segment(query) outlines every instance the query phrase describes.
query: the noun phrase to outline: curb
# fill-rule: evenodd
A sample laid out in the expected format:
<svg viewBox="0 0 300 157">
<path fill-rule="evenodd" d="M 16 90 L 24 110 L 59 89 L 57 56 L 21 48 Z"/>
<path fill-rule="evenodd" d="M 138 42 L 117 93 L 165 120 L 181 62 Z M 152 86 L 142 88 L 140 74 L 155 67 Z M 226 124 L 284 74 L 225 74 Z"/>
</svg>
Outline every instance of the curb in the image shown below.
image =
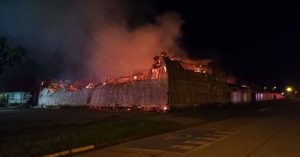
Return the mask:
<svg viewBox="0 0 300 157">
<path fill-rule="evenodd" d="M 95 145 L 89 145 L 81 147 L 80 147 L 67 150 L 66 150 L 52 154 L 45 155 L 42 157 L 57 157 L 69 155 L 82 152 L 89 150 L 91 150 L 95 148 Z"/>
</svg>

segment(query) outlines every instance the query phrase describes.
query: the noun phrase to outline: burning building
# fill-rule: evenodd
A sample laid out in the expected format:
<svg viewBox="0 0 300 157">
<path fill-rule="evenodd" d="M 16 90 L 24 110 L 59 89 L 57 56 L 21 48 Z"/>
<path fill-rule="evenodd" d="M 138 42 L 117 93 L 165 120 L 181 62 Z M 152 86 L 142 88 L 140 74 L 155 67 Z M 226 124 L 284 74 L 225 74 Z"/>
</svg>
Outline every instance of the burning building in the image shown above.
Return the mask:
<svg viewBox="0 0 300 157">
<path fill-rule="evenodd" d="M 80 83 L 75 84 L 68 82 L 53 82 L 45 88 L 41 90 L 38 104 L 42 106 L 58 106 L 62 105 L 79 106 L 87 106 L 93 108 L 139 108 L 145 110 L 166 110 L 170 108 L 178 108 L 192 106 L 203 106 L 213 104 L 227 104 L 234 101 L 236 104 L 238 98 L 232 94 L 238 95 L 237 90 L 233 91 L 227 83 L 227 77 L 221 68 L 217 66 L 213 60 L 206 59 L 197 61 L 185 60 L 167 56 L 165 52 L 158 56 L 154 57 L 154 63 L 150 70 L 144 70 L 136 71 L 131 75 L 125 77 L 115 78 L 107 78 L 105 82 L 96 85 L 89 83 L 79 85 Z M 252 92 L 249 89 L 248 94 Z"/>
</svg>

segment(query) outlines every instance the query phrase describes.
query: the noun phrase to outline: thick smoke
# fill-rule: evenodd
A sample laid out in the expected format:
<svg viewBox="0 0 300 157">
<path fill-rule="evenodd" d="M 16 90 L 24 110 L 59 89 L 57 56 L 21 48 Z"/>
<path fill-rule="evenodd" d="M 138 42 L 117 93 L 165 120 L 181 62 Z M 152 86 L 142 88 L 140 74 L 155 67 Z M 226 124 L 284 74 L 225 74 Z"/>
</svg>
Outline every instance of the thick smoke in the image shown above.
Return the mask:
<svg viewBox="0 0 300 157">
<path fill-rule="evenodd" d="M 166 13 L 162 15 L 157 15 L 151 23 L 144 22 L 134 27 L 127 21 L 141 20 L 139 19 L 130 19 L 132 14 L 144 14 L 131 7 L 131 4 L 136 2 L 102 0 L 98 1 L 94 0 L 84 1 L 76 0 L 28 1 L 8 1 L 0 1 L 0 36 L 6 36 L 12 44 L 21 45 L 28 51 L 28 61 L 26 65 L 6 69 L 5 73 L 0 74 L 0 81 L 9 80 L 8 78 L 18 78 L 22 77 L 36 81 L 42 79 L 93 79 L 102 80 L 107 76 L 111 76 L 115 77 L 123 75 L 130 74 L 135 70 L 142 69 L 149 69 L 152 63 L 152 57 L 159 54 L 162 50 L 179 53 L 183 51 L 177 46 L 177 40 L 180 36 L 180 29 L 182 22 L 181 17 L 174 13 Z"/>
<path fill-rule="evenodd" d="M 176 40 L 180 35 L 180 27 L 182 22 L 178 15 L 174 14 L 164 14 L 156 19 L 155 24 L 146 24 L 130 31 L 128 28 L 117 23 L 107 25 L 96 31 L 93 42 L 89 46 L 91 53 L 93 57 L 89 64 L 90 68 L 98 77 L 102 77 L 104 73 L 109 76 L 117 76 L 131 74 L 134 70 L 145 69 L 150 69 L 153 62 L 153 57 L 159 54 L 162 50 L 170 52 L 182 52 L 177 45 Z"/>
</svg>

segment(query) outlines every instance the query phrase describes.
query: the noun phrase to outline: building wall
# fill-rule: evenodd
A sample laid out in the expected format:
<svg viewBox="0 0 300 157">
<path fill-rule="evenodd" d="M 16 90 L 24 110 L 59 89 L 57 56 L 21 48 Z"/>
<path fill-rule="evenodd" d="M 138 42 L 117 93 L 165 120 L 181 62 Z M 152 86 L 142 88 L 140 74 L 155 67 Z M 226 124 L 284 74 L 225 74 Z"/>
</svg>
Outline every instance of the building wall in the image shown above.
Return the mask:
<svg viewBox="0 0 300 157">
<path fill-rule="evenodd" d="M 232 91 L 231 94 L 231 103 L 235 104 L 244 103 L 250 103 L 252 100 L 252 93 L 247 91 Z"/>
<path fill-rule="evenodd" d="M 28 103 L 30 99 L 32 96 L 33 95 L 29 92 L 2 92 L 4 93 L 0 93 L 1 100 L 3 100 L 7 101 L 7 105 L 19 105 Z"/>
<path fill-rule="evenodd" d="M 168 97 L 167 96 L 167 83 L 166 79 L 161 79 L 153 80 L 149 79 L 151 80 L 135 81 L 130 82 L 127 84 L 105 85 L 101 85 L 93 89 L 83 89 L 76 91 L 58 90 L 60 91 L 52 91 L 46 88 L 40 92 L 38 104 L 41 106 L 49 107 L 52 106 L 67 106 L 79 106 L 88 105 L 91 107 L 99 108 L 104 107 L 126 107 L 139 106 L 143 108 L 162 108 L 166 107 Z"/>
<path fill-rule="evenodd" d="M 59 105 L 66 106 L 78 106 L 87 105 L 88 103 L 88 99 L 90 90 L 88 89 L 84 89 L 76 91 L 70 91 L 64 90 L 52 91 L 47 88 L 45 88 L 40 92 L 39 96 L 38 105 L 41 106 L 55 106 Z"/>
<path fill-rule="evenodd" d="M 154 68 L 150 71 L 152 75 L 146 79 L 136 80 L 134 78 L 130 79 L 124 79 L 127 81 L 120 81 L 108 83 L 105 85 L 99 85 L 92 89 L 83 88 L 83 89 L 75 91 L 70 91 L 63 89 L 52 91 L 47 88 L 43 89 L 40 93 L 38 103 L 41 106 L 49 106 L 64 105 L 77 106 L 88 105 L 91 107 L 99 108 L 106 107 L 132 107 L 136 106 L 144 108 L 154 108 L 163 109 L 171 107 L 185 107 L 197 105 L 198 106 L 204 106 L 212 104 L 242 103 L 248 103 L 252 101 L 273 100 L 275 94 L 263 93 L 264 94 L 258 93 L 255 95 L 249 88 L 249 91 L 237 90 L 231 90 L 225 81 L 224 74 L 216 69 L 211 68 L 212 72 L 208 73 L 204 71 L 194 71 L 189 69 L 185 69 L 179 61 L 174 61 L 166 57 L 162 57 L 163 61 L 158 68 Z"/>
<path fill-rule="evenodd" d="M 179 62 L 170 60 L 169 58 L 164 58 L 167 67 L 168 79 L 169 90 L 168 95 L 168 104 L 172 107 L 196 105 L 206 105 L 220 103 L 224 104 L 230 102 L 230 90 L 229 88 L 223 79 L 221 75 L 204 73 L 200 73 L 189 70 L 184 69 Z"/>
<path fill-rule="evenodd" d="M 256 93 L 256 101 L 264 101 L 273 100 L 277 100 L 284 99 L 284 96 L 280 93 L 276 93 L 263 92 L 259 93 Z"/>
<path fill-rule="evenodd" d="M 97 107 L 126 107 L 139 106 L 143 108 L 149 108 L 154 107 L 163 108 L 167 103 L 167 83 L 166 79 L 158 79 L 154 80 L 148 79 L 150 80 L 133 81 L 126 84 L 108 85 L 104 85 L 96 87 L 93 92 L 90 103 L 90 106 Z"/>
</svg>

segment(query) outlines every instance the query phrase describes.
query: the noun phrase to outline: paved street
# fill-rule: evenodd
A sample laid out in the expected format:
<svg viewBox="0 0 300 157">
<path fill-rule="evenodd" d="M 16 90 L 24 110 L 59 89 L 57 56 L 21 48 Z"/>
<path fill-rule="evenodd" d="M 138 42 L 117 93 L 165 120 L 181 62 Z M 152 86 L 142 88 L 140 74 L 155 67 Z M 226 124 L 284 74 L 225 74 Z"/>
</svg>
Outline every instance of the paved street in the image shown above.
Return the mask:
<svg viewBox="0 0 300 157">
<path fill-rule="evenodd" d="M 93 156 L 122 157 L 167 157 L 182 156 L 197 157 L 201 156 L 210 157 L 265 157 L 281 157 L 300 156 L 300 128 L 299 124 L 300 120 L 300 104 L 286 104 L 283 106 L 277 106 L 259 109 L 256 114 L 248 116 L 235 118 L 203 125 L 174 132 L 160 135 L 126 143 L 92 151 L 76 155 L 76 156 L 87 157 Z"/>
</svg>

